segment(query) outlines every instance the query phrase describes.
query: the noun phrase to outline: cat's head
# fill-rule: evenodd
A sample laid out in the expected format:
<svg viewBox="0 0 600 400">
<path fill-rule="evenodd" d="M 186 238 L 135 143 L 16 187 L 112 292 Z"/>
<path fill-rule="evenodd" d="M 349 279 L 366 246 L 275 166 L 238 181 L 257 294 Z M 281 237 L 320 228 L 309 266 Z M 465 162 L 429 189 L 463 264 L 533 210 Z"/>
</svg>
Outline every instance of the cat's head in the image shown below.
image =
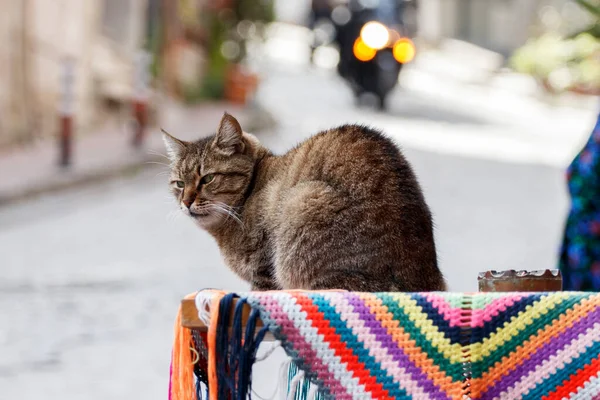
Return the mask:
<svg viewBox="0 0 600 400">
<path fill-rule="evenodd" d="M 241 126 L 233 116 L 225 113 L 215 135 L 193 142 L 186 142 L 178 139 L 163 131 L 163 137 L 171 163 L 170 188 L 183 212 L 194 219 L 201 228 L 208 229 L 216 229 L 228 219 L 239 220 L 238 210 L 243 204 L 253 177 L 255 166 L 259 157 L 261 146 L 255 137 L 243 132 Z"/>
</svg>

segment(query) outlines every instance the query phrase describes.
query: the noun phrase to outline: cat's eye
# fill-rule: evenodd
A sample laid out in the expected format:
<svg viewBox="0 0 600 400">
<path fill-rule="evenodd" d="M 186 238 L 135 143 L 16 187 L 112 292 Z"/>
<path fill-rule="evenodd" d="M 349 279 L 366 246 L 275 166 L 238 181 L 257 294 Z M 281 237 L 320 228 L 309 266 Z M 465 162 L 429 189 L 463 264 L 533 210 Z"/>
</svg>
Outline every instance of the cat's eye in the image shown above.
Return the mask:
<svg viewBox="0 0 600 400">
<path fill-rule="evenodd" d="M 184 188 L 185 184 L 183 181 L 177 181 L 175 182 L 177 187 L 181 189 Z"/>
<path fill-rule="evenodd" d="M 215 177 L 215 175 L 213 174 L 207 174 L 209 175 L 205 175 L 202 179 L 202 182 L 203 184 L 207 184 L 213 181 Z"/>
</svg>

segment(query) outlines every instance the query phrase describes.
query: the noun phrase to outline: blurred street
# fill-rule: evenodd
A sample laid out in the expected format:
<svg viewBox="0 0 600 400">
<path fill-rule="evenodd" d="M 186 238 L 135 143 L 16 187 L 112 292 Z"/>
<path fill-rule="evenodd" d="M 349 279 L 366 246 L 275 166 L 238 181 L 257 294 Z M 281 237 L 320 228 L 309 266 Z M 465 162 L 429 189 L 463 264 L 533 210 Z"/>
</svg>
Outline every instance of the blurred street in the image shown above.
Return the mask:
<svg viewBox="0 0 600 400">
<path fill-rule="evenodd" d="M 181 214 L 167 190 L 166 167 L 156 166 L 94 186 L 44 195 L 0 209 L 0 399 L 162 399 L 166 397 L 173 322 L 180 298 L 202 287 L 244 290 L 248 287 L 223 266 L 216 244 Z M 310 67 L 305 60 L 308 49 L 292 39 L 270 44 L 261 65 L 262 82 L 256 100 L 273 114 L 280 125 L 271 131 L 255 133 L 263 142 L 279 154 L 313 133 L 342 123 L 359 122 L 381 128 L 398 141 L 414 166 L 434 215 L 440 264 L 452 291 L 476 291 L 478 271 L 493 269 L 554 269 L 567 205 L 564 169 L 591 129 L 594 112 L 513 101 L 521 96 L 494 96 L 490 90 L 453 82 L 417 66 L 400 74 L 401 86 L 391 95 L 389 113 L 356 107 L 349 89 L 332 70 Z M 278 363 L 272 362 L 256 375 L 255 389 L 266 399 L 273 390 L 264 387 L 275 375 Z M 217 127 L 198 127 L 199 135 Z"/>
</svg>

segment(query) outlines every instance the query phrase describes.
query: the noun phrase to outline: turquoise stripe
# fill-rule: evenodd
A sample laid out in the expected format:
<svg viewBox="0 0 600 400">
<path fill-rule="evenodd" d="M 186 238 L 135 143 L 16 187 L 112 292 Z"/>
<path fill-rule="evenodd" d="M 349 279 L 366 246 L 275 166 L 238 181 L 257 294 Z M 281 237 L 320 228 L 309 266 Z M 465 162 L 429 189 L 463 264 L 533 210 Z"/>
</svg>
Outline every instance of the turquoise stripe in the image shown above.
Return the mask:
<svg viewBox="0 0 600 400">
<path fill-rule="evenodd" d="M 498 362 L 502 362 L 502 358 L 506 357 L 525 341 L 533 335 L 536 335 L 540 329 L 542 330 L 551 324 L 575 305 L 581 302 L 586 297 L 575 296 L 565 298 L 551 309 L 548 309 L 546 314 L 541 315 L 516 335 L 515 335 L 491 352 L 490 355 L 479 361 L 471 363 L 472 373 L 473 378 L 479 378 L 487 371 Z M 480 338 L 472 337 L 470 343 L 481 343 Z M 491 329 L 490 325 L 486 324 L 484 329 Z M 519 313 L 515 313 L 511 315 L 516 318 Z M 526 297 L 523 301 L 527 301 Z"/>
<path fill-rule="evenodd" d="M 385 390 L 387 390 L 390 396 L 399 399 L 411 400 L 412 396 L 407 395 L 406 391 L 393 381 L 392 377 L 386 374 L 386 372 L 364 346 L 357 336 L 353 334 L 351 329 L 347 327 L 346 323 L 342 321 L 339 314 L 335 311 L 335 307 L 330 304 L 327 299 L 321 296 L 311 296 L 310 297 L 313 302 L 324 315 L 324 318 L 329 321 L 330 326 L 334 328 L 335 332 L 340 335 L 341 339 L 352 352 L 353 354 L 357 356 L 359 361 L 365 365 L 364 370 L 374 377 L 377 383 L 381 384 Z"/>
<path fill-rule="evenodd" d="M 392 315 L 394 320 L 399 322 L 400 326 L 402 326 L 404 330 L 422 351 L 437 365 L 451 378 L 453 382 L 464 380 L 464 371 L 462 363 L 453 363 L 440 351 L 431 342 L 420 328 L 416 326 L 415 322 L 410 319 L 411 313 L 405 310 L 403 305 L 401 305 L 399 300 L 394 298 L 392 294 L 387 294 L 383 293 L 378 295 L 384 304 Z M 436 326 L 435 321 L 430 321 Z"/>
<path fill-rule="evenodd" d="M 580 369 L 589 364 L 600 355 L 600 342 L 596 341 L 583 353 L 581 353 L 578 357 L 573 359 L 570 363 L 565 364 L 564 367 L 558 370 L 527 393 L 523 398 L 523 400 L 538 400 L 556 390 L 556 388 L 563 385 L 565 381 L 569 381 L 571 375 L 575 374 Z"/>
</svg>

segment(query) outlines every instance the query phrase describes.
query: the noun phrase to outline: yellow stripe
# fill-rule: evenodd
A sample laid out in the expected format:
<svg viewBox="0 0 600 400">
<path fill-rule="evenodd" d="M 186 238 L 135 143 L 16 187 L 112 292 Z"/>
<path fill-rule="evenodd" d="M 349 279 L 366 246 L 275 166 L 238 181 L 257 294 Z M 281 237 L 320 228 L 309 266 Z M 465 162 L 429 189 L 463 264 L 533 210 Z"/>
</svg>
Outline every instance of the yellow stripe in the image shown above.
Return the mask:
<svg viewBox="0 0 600 400">
<path fill-rule="evenodd" d="M 575 323 L 580 320 L 587 317 L 588 314 L 596 309 L 600 304 L 600 293 L 583 299 L 553 321 L 552 324 L 546 326 L 544 330 L 540 330 L 535 334 L 511 351 L 506 360 L 493 366 L 478 379 L 474 379 L 470 382 L 473 388 L 485 387 L 498 380 L 504 375 L 506 375 L 525 363 L 526 358 L 522 357 L 523 354 L 532 355 L 545 345 L 561 335 Z"/>
<path fill-rule="evenodd" d="M 428 317 L 426 313 L 422 312 L 422 309 L 409 295 L 397 293 L 391 296 L 405 312 L 418 329 L 419 328 L 429 342 L 447 359 L 453 363 L 459 363 L 464 362 L 463 349 L 459 343 L 453 344 L 439 330 Z"/>
<path fill-rule="evenodd" d="M 527 306 L 525 311 L 514 317 L 500 329 L 486 338 L 480 343 L 475 343 L 470 345 L 471 351 L 471 361 L 476 362 L 480 361 L 489 356 L 492 352 L 518 334 L 535 321 L 569 297 L 569 294 L 564 292 L 559 292 L 548 295 L 533 305 Z"/>
<path fill-rule="evenodd" d="M 404 329 L 388 310 L 388 307 L 384 305 L 382 300 L 375 295 L 370 293 L 361 293 L 359 296 L 367 306 L 371 312 L 386 330 L 394 342 L 398 345 L 417 368 L 427 375 L 430 380 L 442 390 L 445 394 L 450 395 L 460 396 L 462 389 L 462 381 L 453 381 L 451 376 L 446 375 L 446 371 L 441 369 L 434 361 L 427 353 L 418 348 L 414 340 L 411 340 L 409 333 Z"/>
</svg>

